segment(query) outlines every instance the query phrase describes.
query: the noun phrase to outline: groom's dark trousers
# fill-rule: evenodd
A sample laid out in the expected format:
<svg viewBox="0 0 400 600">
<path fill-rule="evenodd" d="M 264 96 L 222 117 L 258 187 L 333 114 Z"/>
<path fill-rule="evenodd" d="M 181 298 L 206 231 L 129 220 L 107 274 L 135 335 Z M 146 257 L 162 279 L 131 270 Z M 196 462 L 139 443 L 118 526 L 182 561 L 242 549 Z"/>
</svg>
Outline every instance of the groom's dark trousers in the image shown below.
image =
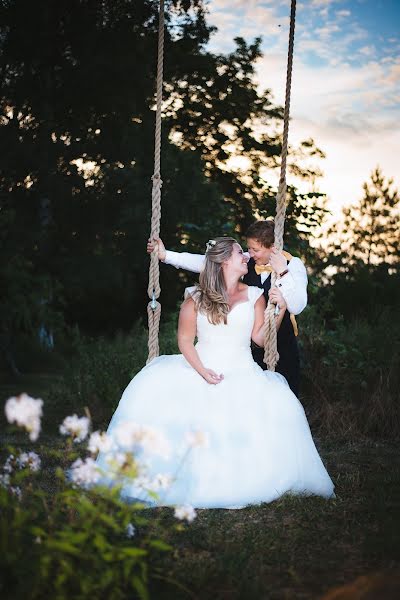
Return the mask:
<svg viewBox="0 0 400 600">
<path fill-rule="evenodd" d="M 279 360 L 276 367 L 276 371 L 282 374 L 286 379 L 291 389 L 297 397 L 299 393 L 299 354 L 297 340 L 293 328 L 289 312 L 286 310 L 281 324 L 277 334 L 277 347 L 279 354 Z M 248 263 L 248 272 L 243 278 L 243 282 L 250 286 L 255 286 L 264 290 L 264 296 L 268 304 L 268 294 L 271 284 L 271 277 L 268 277 L 263 284 L 261 281 L 261 276 L 256 273 L 254 267 L 254 260 L 250 259 Z M 253 358 L 264 370 L 268 369 L 263 361 L 264 349 L 258 347 L 253 344 L 252 349 Z"/>
</svg>

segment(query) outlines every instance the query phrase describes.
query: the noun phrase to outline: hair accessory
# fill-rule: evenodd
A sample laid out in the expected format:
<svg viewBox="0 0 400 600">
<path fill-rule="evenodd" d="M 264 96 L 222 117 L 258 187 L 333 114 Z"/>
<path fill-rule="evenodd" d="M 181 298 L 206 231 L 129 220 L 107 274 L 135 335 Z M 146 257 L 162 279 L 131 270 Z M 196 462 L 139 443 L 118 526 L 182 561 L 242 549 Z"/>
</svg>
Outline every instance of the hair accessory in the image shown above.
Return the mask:
<svg viewBox="0 0 400 600">
<path fill-rule="evenodd" d="M 206 253 L 210 251 L 216 244 L 216 241 L 214 240 L 209 240 L 206 244 Z"/>
</svg>

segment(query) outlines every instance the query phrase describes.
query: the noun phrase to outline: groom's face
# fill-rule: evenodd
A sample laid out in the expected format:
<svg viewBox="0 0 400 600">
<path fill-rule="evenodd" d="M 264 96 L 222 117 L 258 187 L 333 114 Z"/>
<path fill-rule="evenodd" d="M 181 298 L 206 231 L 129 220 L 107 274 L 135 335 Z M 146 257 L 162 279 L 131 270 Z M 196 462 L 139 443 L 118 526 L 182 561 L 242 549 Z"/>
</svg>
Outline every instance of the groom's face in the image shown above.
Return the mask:
<svg viewBox="0 0 400 600">
<path fill-rule="evenodd" d="M 247 238 L 247 242 L 248 250 L 250 257 L 254 259 L 255 263 L 259 265 L 263 265 L 268 264 L 271 255 L 272 247 L 268 248 L 264 246 L 257 240 L 253 238 Z"/>
</svg>

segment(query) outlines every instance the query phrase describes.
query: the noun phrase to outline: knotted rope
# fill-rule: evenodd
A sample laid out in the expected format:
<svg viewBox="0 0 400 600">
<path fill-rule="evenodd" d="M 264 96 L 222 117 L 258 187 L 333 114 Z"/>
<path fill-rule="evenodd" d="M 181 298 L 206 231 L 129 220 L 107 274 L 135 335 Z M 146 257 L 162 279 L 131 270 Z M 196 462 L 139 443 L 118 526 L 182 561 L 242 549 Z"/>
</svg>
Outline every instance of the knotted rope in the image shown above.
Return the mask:
<svg viewBox="0 0 400 600">
<path fill-rule="evenodd" d="M 158 44 L 157 73 L 156 108 L 155 146 L 154 161 L 154 172 L 152 178 L 152 196 L 151 239 L 158 238 L 160 231 L 161 209 L 161 191 L 162 183 L 160 171 L 161 137 L 161 112 L 162 100 L 163 66 L 164 42 L 164 0 L 160 0 L 159 17 Z M 159 354 L 159 327 L 161 312 L 161 304 L 156 300 L 159 298 L 161 290 L 159 280 L 159 261 L 156 247 L 150 257 L 148 295 L 150 299 L 147 307 L 149 335 L 148 338 L 148 353 L 147 364 Z"/>
<path fill-rule="evenodd" d="M 296 0 L 291 0 L 291 7 L 289 40 L 287 66 L 286 89 L 284 115 L 283 143 L 282 148 L 280 177 L 278 191 L 276 199 L 276 212 L 274 230 L 274 244 L 278 251 L 282 251 L 283 247 L 283 238 L 286 208 L 287 203 L 286 194 L 286 173 L 288 146 L 288 138 L 290 107 L 291 88 L 293 61 L 294 41 L 296 6 Z M 277 334 L 275 320 L 275 306 L 269 301 L 264 314 L 264 332 L 265 336 L 264 349 L 264 360 L 269 370 L 274 371 L 279 358 L 279 354 L 277 350 Z M 276 284 L 276 275 L 273 271 L 271 274 L 271 288 Z"/>
</svg>

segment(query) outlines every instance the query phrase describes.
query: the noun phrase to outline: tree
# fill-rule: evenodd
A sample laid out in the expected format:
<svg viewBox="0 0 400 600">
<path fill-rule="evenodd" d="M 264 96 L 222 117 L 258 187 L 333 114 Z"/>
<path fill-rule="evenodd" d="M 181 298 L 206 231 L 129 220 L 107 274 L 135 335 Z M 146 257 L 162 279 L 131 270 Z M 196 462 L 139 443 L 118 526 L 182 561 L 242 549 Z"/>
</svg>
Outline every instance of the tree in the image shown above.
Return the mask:
<svg viewBox="0 0 400 600">
<path fill-rule="evenodd" d="M 393 187 L 393 179 L 386 179 L 378 165 L 371 174 L 371 179 L 363 184 L 364 195 L 357 204 L 344 208 L 341 221 L 333 226 L 328 235 L 335 238 L 330 249 L 335 258 L 334 264 L 340 269 L 348 270 L 352 267 L 365 265 L 367 269 L 372 270 L 379 265 L 394 269 L 398 268 L 400 259 L 399 250 L 400 233 L 399 228 L 400 206 L 400 196 L 398 190 Z"/>
<path fill-rule="evenodd" d="M 265 203 L 271 201 L 272 206 L 267 208 L 268 212 L 275 209 L 275 194 L 271 192 L 270 178 L 279 169 L 282 144 L 282 130 L 283 108 L 273 103 L 271 89 L 259 92 L 255 76 L 256 61 L 261 57 L 261 38 L 256 38 L 253 43 L 247 44 L 243 38 L 237 37 L 234 51 L 226 55 L 214 55 L 205 51 L 190 57 L 192 74 L 188 78 L 178 66 L 167 86 L 168 96 L 166 113 L 171 129 L 171 139 L 181 148 L 197 152 L 203 161 L 205 175 L 216 183 L 229 207 L 238 232 L 243 234 L 261 208 L 265 211 Z M 323 153 L 311 138 L 302 142 L 298 148 L 290 148 L 288 171 L 313 183 L 321 174 L 320 170 L 308 162 L 310 158 L 324 158 Z M 314 195 L 310 195 L 309 204 L 312 208 Z"/>
<path fill-rule="evenodd" d="M 364 194 L 357 204 L 344 208 L 342 219 L 331 228 L 327 235 L 332 241 L 324 253 L 323 264 L 334 269 L 330 276 L 331 288 L 326 287 L 322 294 L 331 293 L 332 316 L 342 314 L 350 318 L 359 317 L 363 315 L 372 320 L 386 308 L 392 311 L 397 310 L 400 302 L 399 239 L 399 194 L 393 185 L 393 180 L 385 178 L 378 166 L 371 174 L 371 179 L 363 185 Z"/>
<path fill-rule="evenodd" d="M 0 199 L 2 211 L 13 213 L 13 226 L 6 230 L 2 241 L 6 255 L 18 255 L 38 282 L 46 277 L 50 289 L 62 289 L 63 311 L 67 321 L 97 332 L 129 326 L 144 310 L 147 299 L 147 258 L 143 252 L 150 225 L 151 187 L 154 135 L 154 102 L 158 15 L 158 3 L 150 0 L 60 0 L 54 3 L 43 0 L 9 0 L 0 4 L 0 155 Z M 206 11 L 203 0 L 171 0 L 167 3 L 166 20 L 162 163 L 163 193 L 162 234 L 169 246 L 201 251 L 205 238 L 222 232 L 242 234 L 267 201 L 274 207 L 273 195 L 268 180 L 269 172 L 279 166 L 282 108 L 273 104 L 271 92 L 258 93 L 255 77 L 255 64 L 260 55 L 260 39 L 249 45 L 238 37 L 235 50 L 227 55 L 215 55 L 205 49 L 213 29 L 206 23 Z M 163 306 L 173 307 L 186 279 L 175 273 L 169 275 L 169 289 L 163 291 Z M 293 214 L 298 221 L 314 207 L 313 195 L 289 203 L 288 224 Z M 299 160 L 321 153 L 310 139 L 301 145 Z M 301 168 L 300 162 L 291 165 L 298 175 L 313 178 L 319 174 L 314 168 Z M 59 309 L 58 294 L 51 293 L 53 309 Z M 234 161 L 240 155 L 246 162 L 246 167 L 236 167 Z"/>
</svg>

